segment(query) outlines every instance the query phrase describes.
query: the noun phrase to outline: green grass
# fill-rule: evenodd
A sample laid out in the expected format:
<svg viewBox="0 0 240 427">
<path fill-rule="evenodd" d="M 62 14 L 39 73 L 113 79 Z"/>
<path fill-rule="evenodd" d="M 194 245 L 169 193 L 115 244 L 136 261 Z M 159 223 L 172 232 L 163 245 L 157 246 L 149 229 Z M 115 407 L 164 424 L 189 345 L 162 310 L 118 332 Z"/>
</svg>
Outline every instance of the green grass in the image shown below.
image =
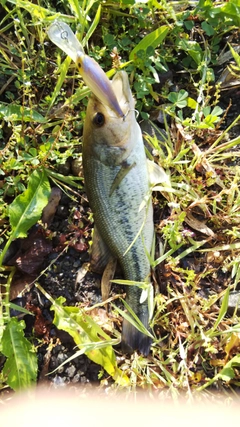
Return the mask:
<svg viewBox="0 0 240 427">
<path fill-rule="evenodd" d="M 240 12 L 237 1 L 222 2 L 206 1 L 193 2 L 190 8 L 178 10 L 176 2 L 149 1 L 141 5 L 134 2 L 60 1 L 57 13 L 50 1 L 40 1 L 36 4 L 22 0 L 11 0 L 3 3 L 0 26 L 0 118 L 0 218 L 2 252 L 0 272 L 7 284 L 1 295 L 2 313 L 0 328 L 1 351 L 13 365 L 24 357 L 31 358 L 31 371 L 17 383 L 8 383 L 7 368 L 1 374 L 1 382 L 20 390 L 35 381 L 37 368 L 33 350 L 23 335 L 23 323 L 18 327 L 9 317 L 9 291 L 14 271 L 3 266 L 3 256 L 12 240 L 25 235 L 31 226 L 40 218 L 42 207 L 46 203 L 41 180 L 47 185 L 53 181 L 69 190 L 69 186 L 83 188 L 75 177 L 64 177 L 58 170 L 69 158 L 80 158 L 81 136 L 89 91 L 84 85 L 73 63 L 48 40 L 47 27 L 57 18 L 66 21 L 78 36 L 86 51 L 111 75 L 115 71 L 110 54 L 116 45 L 115 62 L 128 72 L 140 117 L 144 120 L 161 111 L 165 113 L 166 140 L 162 143 L 155 138 L 148 138 L 155 160 L 169 176 L 169 186 L 154 189 L 153 200 L 156 211 L 156 253 L 152 263 L 155 270 L 153 284 L 156 290 L 155 299 L 149 289 L 147 294 L 154 311 L 152 325 L 155 335 L 151 358 L 145 358 L 136 354 L 118 364 L 118 357 L 112 361 L 112 343 L 120 337 L 116 327 L 112 332 L 113 339 L 107 347 L 110 356 L 106 363 L 118 389 L 120 370 L 124 373 L 124 385 L 131 389 L 138 387 L 177 394 L 183 392 L 194 395 L 205 389 L 212 391 L 216 389 L 233 391 L 240 386 L 239 374 L 240 320 L 236 313 L 226 316 L 229 291 L 236 289 L 239 281 L 240 238 L 239 149 L 239 116 L 228 116 L 232 109 L 223 110 L 220 96 L 228 96 L 228 89 L 218 82 L 220 70 L 219 61 L 223 54 L 229 52 L 228 61 L 222 65 L 233 85 L 239 78 L 239 56 L 236 43 Z M 16 359 L 12 360 L 5 349 L 9 339 L 9 331 L 14 331 L 15 343 L 25 345 L 26 353 L 16 352 Z M 39 211 L 34 218 L 28 213 L 30 202 L 40 200 Z M 98 335 L 96 345 L 97 359 L 106 351 Z M 39 179 L 39 192 L 32 195 L 33 177 Z M 85 353 L 92 351 L 93 343 L 85 347 Z M 119 318 L 119 312 L 112 306 L 114 314 Z M 19 202 L 23 208 L 19 213 Z"/>
</svg>

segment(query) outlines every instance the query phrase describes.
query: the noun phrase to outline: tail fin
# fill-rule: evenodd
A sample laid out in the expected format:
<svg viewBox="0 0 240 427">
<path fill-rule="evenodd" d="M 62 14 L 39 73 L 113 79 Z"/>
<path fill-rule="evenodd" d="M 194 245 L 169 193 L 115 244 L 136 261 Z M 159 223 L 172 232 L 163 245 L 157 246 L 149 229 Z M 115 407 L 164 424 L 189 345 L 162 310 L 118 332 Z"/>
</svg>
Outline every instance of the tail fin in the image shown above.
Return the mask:
<svg viewBox="0 0 240 427">
<path fill-rule="evenodd" d="M 133 351 L 138 350 L 145 356 L 149 355 L 150 348 L 152 341 L 150 337 L 144 334 L 138 330 L 130 323 L 124 318 L 122 329 L 122 342 L 121 344 L 123 353 L 133 353 Z M 148 313 L 144 313 L 144 318 L 138 317 L 148 330 Z"/>
</svg>

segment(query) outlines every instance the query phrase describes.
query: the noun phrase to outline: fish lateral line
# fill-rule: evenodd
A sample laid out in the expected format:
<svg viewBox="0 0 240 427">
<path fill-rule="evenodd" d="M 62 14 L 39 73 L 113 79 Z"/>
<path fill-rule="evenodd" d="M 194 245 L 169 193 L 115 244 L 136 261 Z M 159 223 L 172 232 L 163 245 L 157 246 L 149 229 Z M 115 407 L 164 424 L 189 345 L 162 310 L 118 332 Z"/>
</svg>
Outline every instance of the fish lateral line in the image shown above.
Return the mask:
<svg viewBox="0 0 240 427">
<path fill-rule="evenodd" d="M 148 201 L 146 205 L 146 210 L 144 219 L 135 237 L 124 253 L 123 256 L 124 257 L 131 249 L 142 232 L 147 218 L 148 211 L 150 204 L 151 200 L 152 199 L 148 198 Z"/>
</svg>

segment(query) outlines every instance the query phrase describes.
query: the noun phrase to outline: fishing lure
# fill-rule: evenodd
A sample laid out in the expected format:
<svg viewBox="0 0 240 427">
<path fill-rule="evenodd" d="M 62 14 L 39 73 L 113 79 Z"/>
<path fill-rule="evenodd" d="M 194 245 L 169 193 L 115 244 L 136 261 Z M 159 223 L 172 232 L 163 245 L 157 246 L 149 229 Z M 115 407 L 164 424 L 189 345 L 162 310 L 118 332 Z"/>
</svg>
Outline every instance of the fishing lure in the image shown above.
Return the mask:
<svg viewBox="0 0 240 427">
<path fill-rule="evenodd" d="M 83 47 L 71 29 L 66 23 L 55 20 L 51 25 L 48 30 L 48 35 L 51 41 L 67 54 L 75 63 L 77 58 L 77 53 L 80 52 L 84 53 Z"/>
<path fill-rule="evenodd" d="M 125 116 L 120 107 L 116 96 L 114 92 L 110 81 L 104 71 L 94 59 L 85 54 L 82 46 L 70 28 L 66 23 L 58 21 L 54 21 L 48 29 L 48 35 L 51 41 L 67 54 L 75 62 L 80 73 L 85 83 L 98 99 L 104 104 L 117 113 L 117 115 L 124 118 Z"/>
</svg>

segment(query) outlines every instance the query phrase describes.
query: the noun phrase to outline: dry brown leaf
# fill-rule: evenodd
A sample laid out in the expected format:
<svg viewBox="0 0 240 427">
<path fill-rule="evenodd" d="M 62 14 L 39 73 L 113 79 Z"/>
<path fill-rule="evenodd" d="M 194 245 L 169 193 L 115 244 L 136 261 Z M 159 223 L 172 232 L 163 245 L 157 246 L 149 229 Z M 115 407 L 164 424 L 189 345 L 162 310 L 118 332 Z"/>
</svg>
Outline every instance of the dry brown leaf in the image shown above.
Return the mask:
<svg viewBox="0 0 240 427">
<path fill-rule="evenodd" d="M 43 210 L 42 215 L 42 223 L 45 224 L 50 225 L 54 217 L 61 198 L 61 190 L 57 187 L 53 187 L 51 191 L 51 195 L 50 195 L 48 203 Z"/>
<path fill-rule="evenodd" d="M 117 261 L 116 259 L 112 257 L 109 261 L 104 271 L 101 282 L 101 286 L 102 300 L 104 301 L 108 299 L 111 287 L 111 280 L 113 279 L 116 269 Z"/>
<path fill-rule="evenodd" d="M 196 218 L 190 213 L 187 213 L 187 214 L 184 220 L 190 227 L 208 236 L 213 237 L 215 236 L 214 232 L 202 221 L 200 221 Z"/>
<path fill-rule="evenodd" d="M 88 263 L 83 263 L 79 270 L 78 271 L 76 276 L 75 285 L 75 290 L 81 285 L 86 275 L 89 271 L 90 264 Z"/>
<path fill-rule="evenodd" d="M 31 288 L 33 286 L 35 277 L 31 276 L 30 276 L 26 274 L 27 275 L 25 275 L 19 279 L 15 280 L 14 278 L 11 284 L 10 291 L 10 301 L 14 300 L 16 298 L 24 291 L 29 291 Z"/>
</svg>

